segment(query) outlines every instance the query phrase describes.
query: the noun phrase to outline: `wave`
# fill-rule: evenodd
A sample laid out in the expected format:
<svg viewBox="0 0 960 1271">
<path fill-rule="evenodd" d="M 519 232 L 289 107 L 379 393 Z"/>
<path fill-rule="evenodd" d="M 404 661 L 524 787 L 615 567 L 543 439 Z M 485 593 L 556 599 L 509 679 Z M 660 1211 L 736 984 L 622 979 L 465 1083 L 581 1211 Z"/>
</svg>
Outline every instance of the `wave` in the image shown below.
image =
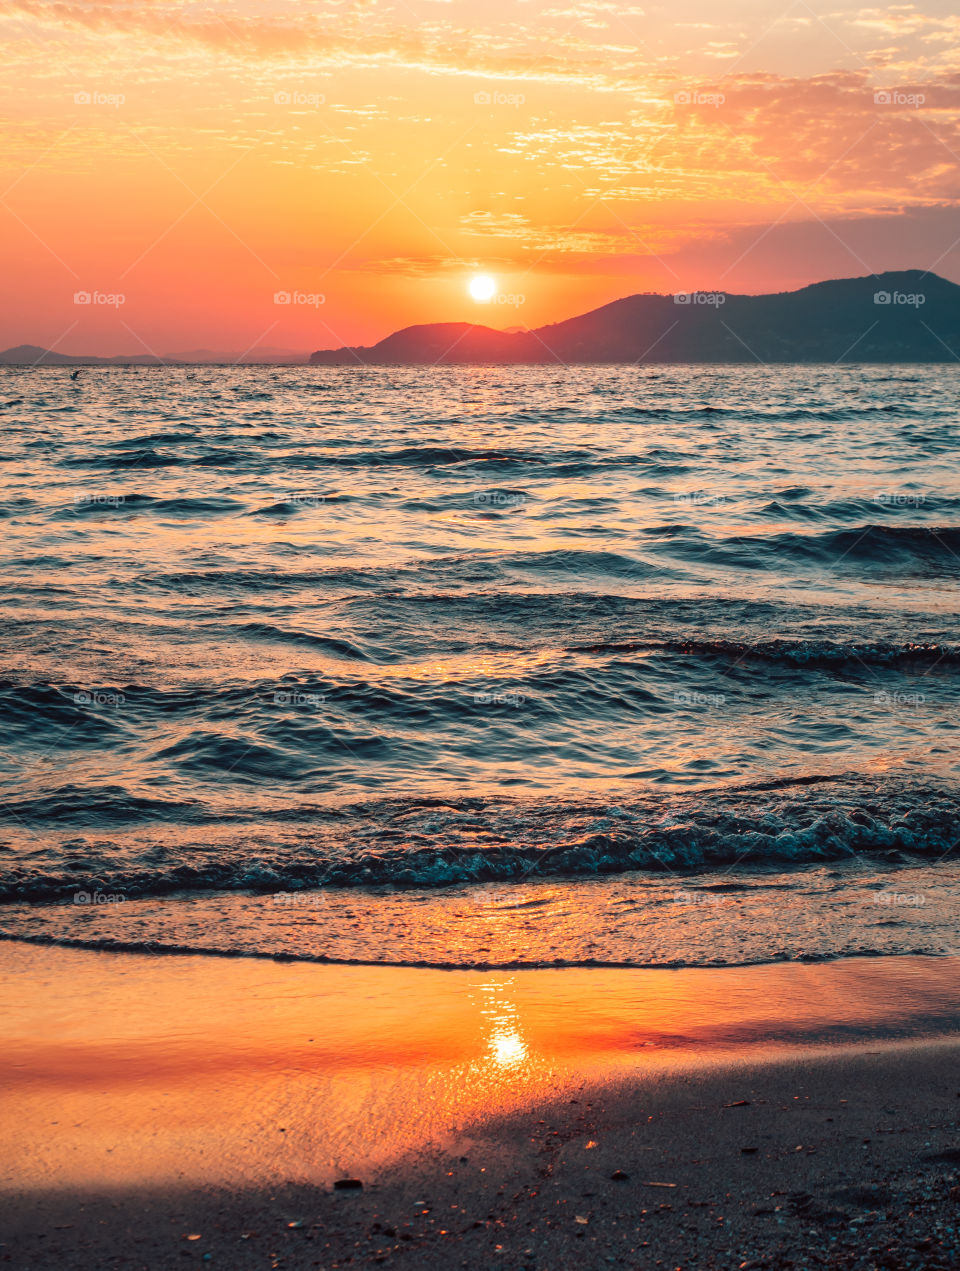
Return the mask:
<svg viewBox="0 0 960 1271">
<path fill-rule="evenodd" d="M 73 502 L 65 505 L 52 515 L 57 519 L 102 515 L 106 513 L 117 515 L 155 514 L 164 517 L 188 517 L 226 515 L 243 511 L 246 505 L 236 500 L 224 497 L 178 497 L 163 499 L 137 493 L 112 492 L 96 490 L 89 492 L 79 491 Z"/>
<path fill-rule="evenodd" d="M 533 449 L 501 448 L 475 448 L 429 445 L 394 448 L 303 450 L 295 454 L 276 448 L 275 461 L 286 474 L 332 470 L 410 469 L 441 472 L 445 474 L 530 472 L 535 470 L 541 475 L 585 475 L 613 470 L 640 468 L 646 475 L 667 475 L 687 471 L 689 466 L 657 449 L 643 453 L 613 453 L 589 447 L 553 449 L 547 446 Z M 275 450 L 266 447 L 252 448 L 220 447 L 201 455 L 170 452 L 146 445 L 138 449 L 72 456 L 60 460 L 60 466 L 98 471 L 147 469 L 165 467 L 246 469 L 260 474 Z M 685 455 L 693 462 L 695 454 Z"/>
<path fill-rule="evenodd" d="M 764 536 L 741 534 L 715 538 L 687 523 L 656 524 L 637 531 L 637 552 L 564 548 L 461 553 L 395 565 L 333 565 L 305 570 L 230 568 L 139 575 L 136 585 L 178 589 L 283 589 L 324 586 L 403 591 L 443 585 L 509 582 L 526 573 L 573 577 L 580 583 L 593 578 L 691 580 L 700 565 L 779 572 L 800 567 L 844 573 L 879 570 L 886 573 L 951 575 L 960 572 L 960 526 L 872 524 L 808 534 L 790 532 Z"/>
<path fill-rule="evenodd" d="M 228 634 L 234 632 L 247 638 L 268 642 L 286 643 L 314 648 L 330 654 L 336 657 L 356 661 L 369 661 L 368 654 L 357 644 L 346 639 L 322 635 L 294 629 L 282 628 L 266 622 L 250 622 L 236 626 L 227 625 L 216 628 L 220 634 Z"/>
<path fill-rule="evenodd" d="M 170 467 L 179 466 L 184 462 L 182 457 L 174 454 L 164 453 L 149 446 L 122 454 L 98 455 L 83 455 L 67 457 L 60 461 L 61 466 L 73 468 L 83 468 L 98 469 L 105 468 L 128 469 Z"/>
<path fill-rule="evenodd" d="M 108 443 L 109 448 L 119 450 L 142 450 L 156 444 L 175 444 L 179 442 L 194 442 L 201 438 L 202 434 L 197 427 L 188 430 L 164 431 L 159 431 L 133 437 L 123 437 L 114 442 Z"/>
<path fill-rule="evenodd" d="M 877 404 L 847 405 L 832 408 L 820 407 L 796 407 L 790 408 L 774 407 L 766 411 L 755 408 L 727 407 L 712 405 L 702 405 L 685 408 L 667 407 L 647 407 L 631 405 L 603 413 L 610 417 L 661 419 L 682 422 L 703 418 L 715 417 L 758 422 L 789 422 L 807 420 L 835 422 L 851 418 L 904 414 L 908 408 L 898 402 Z M 930 416 L 938 414 L 949 415 L 949 411 L 927 411 Z"/>
<path fill-rule="evenodd" d="M 373 449 L 335 453 L 329 451 L 283 456 L 289 470 L 310 470 L 320 468 L 392 468 L 443 469 L 450 473 L 473 472 L 489 473 L 538 470 L 544 475 L 577 475 L 623 468 L 642 468 L 645 473 L 657 475 L 686 470 L 686 466 L 656 447 L 644 452 L 615 453 L 591 447 L 552 448 L 548 446 L 528 449 L 512 448 L 477 448 L 425 445 L 388 449 Z"/>
<path fill-rule="evenodd" d="M 133 794 L 122 786 L 105 786 L 92 790 L 83 786 L 68 784 L 45 793 L 41 796 L 8 797 L 0 808 L 0 822 L 16 827 L 26 825 L 37 827 L 43 822 L 81 828 L 119 826 L 142 823 L 146 818 L 151 821 L 194 824 L 223 819 L 196 801 L 154 798 Z"/>
<path fill-rule="evenodd" d="M 781 870 L 821 862 L 880 857 L 899 861 L 940 858 L 956 846 L 956 828 L 960 815 L 960 785 L 904 779 L 809 775 L 798 779 L 774 779 L 749 786 L 723 787 L 691 794 L 647 794 L 611 802 L 593 799 L 574 801 L 472 797 L 459 799 L 392 799 L 337 808 L 331 816 L 316 808 L 298 833 L 217 836 L 214 842 L 171 840 L 163 851 L 152 849 L 138 857 L 120 843 L 98 843 L 74 869 L 60 857 L 45 870 L 32 853 L 19 861 L 6 860 L 0 880 L 0 901 L 57 900 L 79 890 L 99 890 L 131 897 L 186 891 L 270 890 L 331 887 L 433 888 L 489 881 L 511 882 L 551 877 L 586 877 L 638 871 L 674 876 L 745 864 Z"/>
<path fill-rule="evenodd" d="M 807 534 L 792 531 L 764 536 L 745 534 L 715 537 L 696 531 L 663 543 L 651 543 L 651 549 L 695 562 L 780 571 L 787 565 L 804 565 L 826 570 L 881 569 L 885 571 L 911 573 L 918 568 L 949 573 L 960 572 L 960 525 L 908 525 L 868 523 L 852 527 Z"/>
<path fill-rule="evenodd" d="M 902 489 L 888 493 L 881 493 L 874 497 L 816 502 L 805 502 L 800 495 L 780 492 L 751 513 L 767 520 L 794 520 L 809 523 L 820 523 L 860 521 L 862 530 L 864 517 L 875 516 L 880 512 L 893 517 L 915 516 L 918 507 L 922 507 L 926 515 L 956 514 L 960 509 L 960 497 L 936 495 Z M 767 498 L 766 494 L 756 497 Z"/>
<path fill-rule="evenodd" d="M 848 643 L 837 643 L 826 640 L 810 640 L 764 639 L 748 642 L 719 639 L 676 640 L 618 641 L 566 646 L 567 651 L 612 654 L 661 650 L 672 653 L 727 660 L 758 660 L 800 667 L 828 667 L 854 663 L 869 666 L 960 665 L 960 645 L 914 642 L 853 641 Z"/>
<path fill-rule="evenodd" d="M 253 517 L 266 517 L 289 516 L 333 505 L 357 503 L 362 501 L 359 496 L 310 490 L 298 490 L 279 500 L 248 511 L 246 515 Z"/>
<path fill-rule="evenodd" d="M 893 546 L 914 551 L 934 551 L 942 549 L 955 555 L 960 549 L 960 526 L 950 525 L 912 525 L 869 524 L 850 529 L 838 530 L 828 537 L 829 544 L 864 555 L 873 555 L 877 550 Z"/>
<path fill-rule="evenodd" d="M 385 577 L 394 577 L 404 571 L 384 567 L 352 568 L 331 566 L 327 568 L 281 571 L 274 568 L 233 568 L 176 571 L 137 575 L 133 580 L 133 586 L 163 589 L 186 594 L 211 590 L 249 590 L 254 592 L 296 590 L 306 587 L 329 585 L 375 590 L 380 590 Z"/>
<path fill-rule="evenodd" d="M 723 956 L 695 961 L 679 957 L 654 960 L 580 956 L 543 959 L 519 958 L 491 960 L 480 958 L 443 959 L 392 955 L 376 957 L 342 956 L 304 950 L 275 949 L 263 950 L 226 944 L 212 945 L 191 941 L 185 943 L 162 939 L 119 938 L 112 936 L 71 936 L 12 930 L 0 932 L 0 941 L 102 952 L 178 956 L 193 956 L 338 966 L 361 966 L 473 972 L 591 968 L 595 969 L 670 970 L 697 967 L 738 968 L 781 962 L 798 962 L 807 965 L 834 961 L 843 956 L 853 956 L 859 959 L 888 955 L 890 951 L 882 947 L 860 946 L 854 954 L 785 952 L 774 958 L 761 954 L 737 959 Z M 896 949 L 896 956 L 943 956 L 920 944 L 907 950 Z M 103 903 L 112 903 L 104 897 Z"/>
<path fill-rule="evenodd" d="M 567 719 L 562 741 L 566 759 L 593 769 L 604 757 L 616 773 L 648 753 L 629 731 L 641 721 L 658 729 L 661 745 L 724 727 L 742 728 L 759 692 L 773 705 L 808 685 L 805 675 L 814 670 L 833 677 L 842 699 L 856 714 L 860 738 L 888 736 L 900 726 L 889 708 L 914 706 L 910 721 L 915 729 L 950 717 L 959 687 L 960 645 L 937 641 L 840 638 L 681 636 L 666 605 L 652 622 L 640 607 L 636 623 L 651 634 L 621 639 L 595 638 L 610 625 L 610 606 L 563 604 L 569 621 L 531 632 L 534 622 L 549 623 L 557 598 L 525 595 L 512 607 L 469 598 L 450 627 L 424 651 L 424 621 L 398 600 L 396 615 L 379 599 L 338 624 L 342 636 L 265 621 L 196 623 L 206 660 L 217 659 L 224 644 L 249 648 L 253 675 L 192 683 L 164 675 L 155 683 L 105 678 L 73 681 L 0 678 L 0 708 L 11 745 L 62 751 L 124 752 L 126 764 L 170 762 L 178 767 L 276 774 L 288 789 L 296 768 L 304 776 L 369 753 L 372 736 L 393 753 L 389 770 L 411 774 L 439 761 L 522 763 L 555 762 L 557 720 Z M 0 627 L 10 647 L 27 647 L 37 638 L 56 640 L 66 652 L 65 633 L 57 626 L 9 623 Z M 474 603 L 503 622 L 503 633 L 472 629 Z M 710 704 L 724 708 L 722 717 L 704 718 Z M 600 724 L 613 731 L 604 739 L 590 734 Z M 302 651 L 304 670 L 287 669 Z M 126 637 L 142 641 L 140 623 Z M 852 698 L 848 672 L 853 674 L 858 696 Z M 99 788 L 88 791 L 95 804 L 103 795 Z M 585 638 L 569 639 L 578 628 Z"/>
<path fill-rule="evenodd" d="M 661 578 L 672 576 L 663 567 L 626 554 L 608 550 L 582 550 L 560 548 L 546 551 L 499 552 L 496 562 L 490 562 L 481 557 L 463 557 L 437 563 L 443 567 L 482 564 L 486 566 L 495 564 L 498 572 L 508 573 L 513 570 L 553 574 L 573 574 L 579 577 L 603 575 L 627 579 L 641 579 L 656 576 Z"/>
<path fill-rule="evenodd" d="M 456 554 L 402 565 L 332 566 L 305 570 L 247 569 L 221 569 L 140 575 L 135 582 L 141 585 L 174 589 L 221 589 L 280 590 L 316 586 L 354 587 L 381 591 L 387 583 L 392 594 L 406 588 L 466 582 L 473 584 L 500 582 L 525 572 L 560 576 L 571 575 L 579 579 L 591 576 L 641 580 L 651 578 L 663 579 L 681 577 L 683 571 L 619 552 L 560 548 L 551 550 Z"/>
</svg>

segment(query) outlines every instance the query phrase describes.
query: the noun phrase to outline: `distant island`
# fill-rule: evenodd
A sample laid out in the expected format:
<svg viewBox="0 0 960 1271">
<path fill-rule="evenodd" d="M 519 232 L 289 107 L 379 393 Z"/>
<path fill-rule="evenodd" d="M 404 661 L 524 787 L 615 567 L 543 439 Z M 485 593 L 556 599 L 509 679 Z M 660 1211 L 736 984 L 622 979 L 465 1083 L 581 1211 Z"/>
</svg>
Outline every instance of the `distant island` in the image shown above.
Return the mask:
<svg viewBox="0 0 960 1271">
<path fill-rule="evenodd" d="M 617 363 L 665 363 L 960 362 L 960 287 L 931 272 L 908 270 L 817 283 L 792 292 L 753 296 L 711 292 L 632 295 L 568 320 L 526 331 L 504 331 L 468 323 L 443 323 L 409 326 L 368 347 L 349 347 L 313 352 L 309 363 L 318 366 Z"/>
<path fill-rule="evenodd" d="M 22 345 L 0 351 L 0 366 L 78 367 L 227 365 L 304 365 L 305 353 L 283 349 L 265 348 L 253 349 L 241 354 L 204 349 L 199 349 L 160 356 L 144 354 L 106 356 L 61 353 L 33 345 Z"/>
</svg>

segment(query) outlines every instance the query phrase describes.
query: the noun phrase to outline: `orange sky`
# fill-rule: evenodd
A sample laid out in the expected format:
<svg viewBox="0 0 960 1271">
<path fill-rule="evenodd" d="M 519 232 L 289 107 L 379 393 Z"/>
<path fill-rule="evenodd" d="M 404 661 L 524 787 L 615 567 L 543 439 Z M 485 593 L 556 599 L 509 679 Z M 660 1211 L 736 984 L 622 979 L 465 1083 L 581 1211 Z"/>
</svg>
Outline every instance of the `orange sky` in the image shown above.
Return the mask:
<svg viewBox="0 0 960 1271">
<path fill-rule="evenodd" d="M 946 0 L 872 8 L 833 3 L 690 0 L 654 5 L 595 0 L 242 0 L 238 2 L 15 0 L 0 5 L 6 72 L 2 86 L 0 347 L 23 343 L 103 354 L 270 346 L 304 350 L 373 341 L 410 322 L 471 319 L 499 327 L 539 325 L 640 290 L 785 290 L 824 277 L 921 266 L 960 280 L 960 61 L 960 21 Z M 478 305 L 465 288 L 477 271 L 497 279 L 495 302 Z"/>
</svg>

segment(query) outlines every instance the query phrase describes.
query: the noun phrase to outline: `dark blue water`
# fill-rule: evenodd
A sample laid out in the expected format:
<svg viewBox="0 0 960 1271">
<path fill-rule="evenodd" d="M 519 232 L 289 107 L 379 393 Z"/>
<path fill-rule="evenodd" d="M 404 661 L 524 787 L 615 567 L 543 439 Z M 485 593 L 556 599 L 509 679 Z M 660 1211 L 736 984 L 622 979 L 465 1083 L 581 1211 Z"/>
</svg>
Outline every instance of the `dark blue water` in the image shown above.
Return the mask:
<svg viewBox="0 0 960 1271">
<path fill-rule="evenodd" d="M 55 368 L 0 371 L 4 607 L 0 661 L 1 896 L 54 902 L 97 889 L 129 898 L 298 887 L 445 886 L 485 880 L 758 867 L 786 871 L 814 862 L 860 860 L 906 868 L 950 855 L 958 830 L 960 499 L 956 368 L 838 367 L 353 370 L 233 368 L 88 370 L 76 384 Z"/>
</svg>

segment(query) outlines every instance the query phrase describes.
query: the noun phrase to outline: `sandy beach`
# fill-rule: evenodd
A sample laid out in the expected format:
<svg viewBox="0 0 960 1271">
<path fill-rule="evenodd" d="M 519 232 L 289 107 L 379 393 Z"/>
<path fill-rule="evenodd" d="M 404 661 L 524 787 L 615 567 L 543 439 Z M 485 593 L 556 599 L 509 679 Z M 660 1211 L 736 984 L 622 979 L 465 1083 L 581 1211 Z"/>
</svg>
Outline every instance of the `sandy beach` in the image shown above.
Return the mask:
<svg viewBox="0 0 960 1271">
<path fill-rule="evenodd" d="M 956 1265 L 960 1162 L 957 1046 L 942 1023 L 956 1007 L 956 965 L 941 959 L 863 959 L 834 964 L 675 971 L 438 972 L 100 953 L 7 943 L 3 947 L 3 1264 L 19 1268 L 178 1267 L 194 1262 L 238 1269 L 399 1265 L 412 1267 L 532 1267 L 947 1267 Z"/>
</svg>

